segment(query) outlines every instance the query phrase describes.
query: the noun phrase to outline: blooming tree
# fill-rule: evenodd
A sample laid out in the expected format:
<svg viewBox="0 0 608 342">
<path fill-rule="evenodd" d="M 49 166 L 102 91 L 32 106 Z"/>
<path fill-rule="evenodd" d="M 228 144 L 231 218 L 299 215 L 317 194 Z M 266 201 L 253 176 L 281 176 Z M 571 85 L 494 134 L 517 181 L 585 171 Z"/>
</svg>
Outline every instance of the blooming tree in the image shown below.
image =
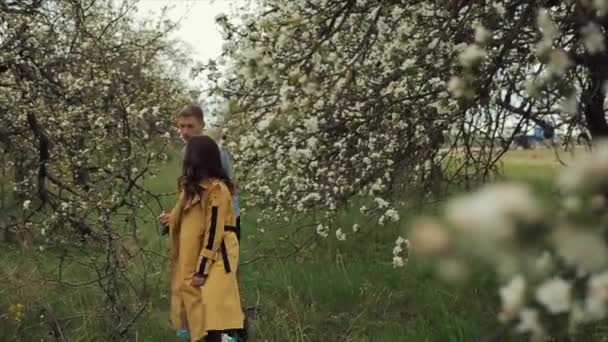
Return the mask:
<svg viewBox="0 0 608 342">
<path fill-rule="evenodd" d="M 146 287 L 145 274 L 122 272 L 135 260 L 143 260 L 143 267 L 153 266 L 139 240 L 138 227 L 150 219 L 141 216 L 149 209 L 149 217 L 157 217 L 160 208 L 153 206 L 149 192 L 142 187 L 142 180 L 154 173 L 154 165 L 166 158 L 162 150 L 169 138 L 168 131 L 174 108 L 189 97 L 184 82 L 168 73 L 169 67 L 182 68 L 186 60 L 181 52 L 166 36 L 174 25 L 166 21 L 138 25 L 132 18 L 136 1 L 114 1 L 102 2 L 32 0 L 0 2 L 0 134 L 1 176 L 2 188 L 14 194 L 13 200 L 2 197 L 3 216 L 0 220 L 0 228 L 5 235 L 18 235 L 42 249 L 48 246 L 60 255 L 58 271 L 51 275 L 54 281 L 64 283 L 63 273 L 81 256 L 83 271 L 105 291 L 107 308 L 113 313 L 115 332 L 127 334 L 134 314 L 143 312 L 146 302 L 135 308 L 126 298 L 132 293 L 143 293 Z M 97 260 L 96 252 L 106 256 L 103 263 Z"/>
<path fill-rule="evenodd" d="M 202 68 L 214 86 L 213 93 L 223 100 L 225 117 L 237 140 L 233 144 L 240 162 L 247 167 L 245 191 L 253 195 L 252 204 L 261 204 L 282 219 L 286 212 L 317 212 L 323 218 L 354 196 L 363 194 L 381 200 L 372 208 L 366 208 L 384 222 L 391 207 L 379 204 L 406 189 L 437 190 L 439 182 L 488 177 L 503 153 L 507 151 L 514 136 L 523 133 L 529 124 L 569 127 L 566 142 L 573 131 L 582 129 L 597 137 L 608 133 L 604 112 L 606 55 L 605 1 L 508 1 L 500 3 L 452 1 L 323 1 L 300 2 L 275 0 L 261 2 L 257 13 L 240 15 L 238 23 L 227 16 L 217 17 L 226 39 L 223 56 Z M 515 127 L 513 134 L 505 136 L 505 125 Z M 269 180 L 279 181 L 278 185 L 270 186 Z"/>
<path fill-rule="evenodd" d="M 566 144 L 576 130 L 589 131 L 594 139 L 608 134 L 605 116 L 606 66 L 606 1 L 508 1 L 495 3 L 456 1 L 317 1 L 298 2 L 274 0 L 261 2 L 256 13 L 240 15 L 238 23 L 227 16 L 217 18 L 227 40 L 222 57 L 202 67 L 214 85 L 213 93 L 223 100 L 225 119 L 238 139 L 231 144 L 241 164 L 246 165 L 244 190 L 253 197 L 248 202 L 266 208 L 269 216 L 289 221 L 289 213 L 313 213 L 326 223 L 335 210 L 358 196 L 370 197 L 374 205 L 360 209 L 374 216 L 380 224 L 396 217 L 394 195 L 414 190 L 435 191 L 448 181 L 483 179 L 492 174 L 499 159 L 509 148 L 513 139 L 533 123 L 545 128 L 567 126 Z M 319 224 L 316 230 L 323 236 L 327 235 L 327 225 Z M 511 135 L 505 135 L 505 126 L 516 128 Z"/>
<path fill-rule="evenodd" d="M 266 1 L 255 15 L 243 15 L 238 26 L 226 16 L 217 17 L 226 37 L 223 56 L 202 68 L 214 85 L 213 93 L 223 100 L 224 119 L 236 140 L 230 144 L 242 168 L 244 194 L 250 195 L 248 203 L 266 209 L 267 218 L 290 221 L 292 214 L 314 214 L 318 222 L 317 232 L 325 237 L 334 213 L 355 197 L 371 198 L 371 206 L 359 208 L 381 224 L 399 220 L 399 216 L 392 200 L 392 194 L 407 191 L 428 191 L 449 177 L 456 179 L 477 174 L 480 169 L 467 167 L 459 169 L 454 175 L 446 175 L 444 168 L 447 159 L 459 157 L 454 154 L 440 153 L 449 125 L 464 121 L 457 114 L 458 102 L 447 93 L 447 77 L 457 56 L 452 44 L 441 40 L 443 22 L 451 13 L 441 4 L 421 3 L 415 6 L 406 6 L 398 2 L 384 4 L 372 1 Z M 430 34 L 417 30 L 419 25 L 427 25 Z M 343 240 L 345 236 L 341 230 L 336 236 Z M 473 153 L 472 159 L 481 154 Z"/>
<path fill-rule="evenodd" d="M 381 3 L 363 0 L 339 2 L 327 1 L 298 2 L 277 0 L 262 2 L 256 13 L 240 15 L 239 24 L 225 16 L 217 17 L 227 40 L 222 57 L 203 67 L 214 86 L 213 93 L 223 99 L 226 120 L 234 129 L 236 156 L 248 168 L 245 190 L 254 195 L 252 202 L 270 209 L 274 217 L 282 219 L 287 211 L 305 212 L 311 210 L 329 213 L 355 195 L 364 194 L 383 200 L 416 184 L 426 190 L 442 181 L 489 175 L 499 158 L 508 148 L 513 136 L 502 136 L 506 125 L 515 125 L 515 134 L 520 134 L 529 123 L 537 123 L 543 127 L 569 125 L 570 132 L 579 127 L 597 137 L 608 133 L 604 113 L 605 83 L 605 1 L 558 1 L 534 2 L 510 1 L 498 3 L 451 1 L 397 1 Z M 371 209 L 381 217 L 388 208 L 378 205 Z"/>
</svg>

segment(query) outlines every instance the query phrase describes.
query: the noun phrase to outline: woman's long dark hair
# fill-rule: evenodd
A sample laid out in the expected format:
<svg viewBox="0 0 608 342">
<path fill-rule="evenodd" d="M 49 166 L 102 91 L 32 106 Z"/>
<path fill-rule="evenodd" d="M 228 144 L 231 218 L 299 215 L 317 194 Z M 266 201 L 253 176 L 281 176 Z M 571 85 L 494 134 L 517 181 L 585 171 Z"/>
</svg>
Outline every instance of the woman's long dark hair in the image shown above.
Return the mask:
<svg viewBox="0 0 608 342">
<path fill-rule="evenodd" d="M 182 175 L 178 181 L 178 185 L 185 193 L 187 199 L 191 199 L 196 195 L 200 193 L 200 183 L 206 179 L 215 178 L 222 180 L 227 186 L 231 192 L 234 192 L 234 185 L 226 173 L 222 166 L 220 151 L 218 146 L 213 139 L 207 136 L 197 136 L 191 138 L 187 145 L 183 165 Z"/>
</svg>

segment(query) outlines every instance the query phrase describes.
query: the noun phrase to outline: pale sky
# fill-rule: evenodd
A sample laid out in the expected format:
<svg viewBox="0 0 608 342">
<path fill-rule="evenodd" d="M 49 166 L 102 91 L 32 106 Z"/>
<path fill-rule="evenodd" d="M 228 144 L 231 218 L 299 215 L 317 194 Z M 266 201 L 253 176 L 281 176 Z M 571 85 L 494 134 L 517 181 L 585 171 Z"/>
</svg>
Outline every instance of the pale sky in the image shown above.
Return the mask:
<svg viewBox="0 0 608 342">
<path fill-rule="evenodd" d="M 171 9 L 168 13 L 168 18 L 173 21 L 180 21 L 179 29 L 174 33 L 174 37 L 183 40 L 192 48 L 193 56 L 196 60 L 205 62 L 210 58 L 214 58 L 220 55 L 223 42 L 218 26 L 215 22 L 215 17 L 219 14 L 223 13 L 230 14 L 231 8 L 239 1 L 231 0 L 140 0 L 138 5 L 139 11 L 137 16 L 142 18 L 146 16 L 158 17 L 163 7 L 169 6 Z"/>
<path fill-rule="evenodd" d="M 193 60 L 206 63 L 210 59 L 214 59 L 220 55 L 224 41 L 220 32 L 219 26 L 215 23 L 215 18 L 220 14 L 228 14 L 235 13 L 236 6 L 251 5 L 251 0 L 139 0 L 137 13 L 135 17 L 140 19 L 149 18 L 158 19 L 163 8 L 168 6 L 167 19 L 179 23 L 178 29 L 173 33 L 172 38 L 176 38 L 184 42 L 190 47 Z M 203 92 L 199 100 L 205 111 L 210 112 L 210 122 L 215 120 L 213 106 Z M 189 85 L 204 91 L 207 87 L 203 76 L 196 79 L 188 79 Z"/>
</svg>

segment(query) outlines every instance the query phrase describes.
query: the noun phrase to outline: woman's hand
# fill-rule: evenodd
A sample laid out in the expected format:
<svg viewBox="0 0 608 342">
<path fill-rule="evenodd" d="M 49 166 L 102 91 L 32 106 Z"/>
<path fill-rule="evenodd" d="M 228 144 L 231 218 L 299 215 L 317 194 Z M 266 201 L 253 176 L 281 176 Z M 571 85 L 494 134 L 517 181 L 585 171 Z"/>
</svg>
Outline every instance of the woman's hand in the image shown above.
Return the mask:
<svg viewBox="0 0 608 342">
<path fill-rule="evenodd" d="M 172 218 L 171 212 L 170 211 L 166 211 L 166 212 L 161 213 L 159 217 L 159 221 L 161 225 L 168 225 L 170 222 Z"/>
<path fill-rule="evenodd" d="M 161 231 L 161 235 L 165 235 L 169 233 L 169 225 L 171 221 L 172 217 L 170 216 L 172 216 L 170 211 L 166 212 L 164 212 L 160 214 L 159 219 L 159 224 L 160 222 L 162 228 Z"/>
<path fill-rule="evenodd" d="M 195 274 L 192 279 L 191 284 L 191 286 L 196 287 L 200 287 L 204 285 L 206 278 L 206 277 L 199 275 Z"/>
</svg>

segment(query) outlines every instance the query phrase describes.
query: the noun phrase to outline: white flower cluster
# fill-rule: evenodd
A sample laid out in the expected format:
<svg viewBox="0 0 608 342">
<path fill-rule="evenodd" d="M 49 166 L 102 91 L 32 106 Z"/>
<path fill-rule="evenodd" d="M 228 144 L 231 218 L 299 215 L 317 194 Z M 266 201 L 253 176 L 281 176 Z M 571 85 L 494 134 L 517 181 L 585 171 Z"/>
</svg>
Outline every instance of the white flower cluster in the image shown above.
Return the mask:
<svg viewBox="0 0 608 342">
<path fill-rule="evenodd" d="M 560 317 L 568 317 L 568 333 L 573 333 L 580 325 L 605 319 L 608 315 L 608 245 L 600 228 L 607 205 L 605 194 L 608 187 L 608 143 L 598 143 L 589 156 L 581 157 L 563 172 L 556 184 L 564 198 L 568 199 L 564 205 L 560 200 L 555 207 L 542 206 L 532 191 L 524 185 L 512 184 L 489 185 L 474 193 L 462 196 L 448 202 L 443 222 L 426 217 L 414 223 L 408 231 L 408 236 L 419 254 L 439 258 L 437 272 L 447 280 L 460 280 L 466 276 L 466 265 L 481 258 L 495 266 L 498 274 L 509 279 L 499 290 L 502 306 L 499 317 L 505 323 L 513 323 L 515 333 L 529 333 L 533 341 L 543 341 L 546 336 L 555 333 L 545 323 Z M 538 249 L 547 250 L 538 258 Z"/>
<path fill-rule="evenodd" d="M 471 97 L 474 95 L 470 85 L 472 69 L 480 64 L 484 58 L 486 58 L 488 54 L 485 48 L 490 42 L 492 38 L 492 33 L 485 27 L 479 23 L 474 25 L 474 43 L 470 44 L 462 43 L 455 46 L 454 50 L 459 52 L 458 59 L 461 66 L 464 67 L 464 74 L 460 76 L 453 76 L 449 81 L 447 85 L 447 91 L 452 94 L 453 97 L 458 98 Z M 500 7 L 496 10 L 501 10 Z"/>
<path fill-rule="evenodd" d="M 554 40 L 558 37 L 559 33 L 559 29 L 553 20 L 550 13 L 548 9 L 541 8 L 538 12 L 537 21 L 537 25 L 542 35 L 542 37 L 536 48 L 536 54 L 539 56 L 544 56 L 551 52 L 553 45 Z"/>
<path fill-rule="evenodd" d="M 398 268 L 404 267 L 407 263 L 411 247 L 410 241 L 400 237 L 398 237 L 395 243 L 395 247 L 393 249 L 393 267 Z"/>
<path fill-rule="evenodd" d="M 486 56 L 486 52 L 477 44 L 471 44 L 466 47 L 463 52 L 459 55 L 459 59 L 461 64 L 466 67 L 472 67 L 480 61 Z"/>
<path fill-rule="evenodd" d="M 600 53 L 606 50 L 605 34 L 602 31 L 601 27 L 595 23 L 591 22 L 585 26 L 581 29 L 581 33 L 584 38 L 584 45 L 587 51 L 591 54 L 595 54 Z"/>
<path fill-rule="evenodd" d="M 328 227 L 322 224 L 318 224 L 320 225 L 317 225 L 316 231 L 318 235 L 324 238 L 327 238 L 328 236 Z"/>
</svg>

